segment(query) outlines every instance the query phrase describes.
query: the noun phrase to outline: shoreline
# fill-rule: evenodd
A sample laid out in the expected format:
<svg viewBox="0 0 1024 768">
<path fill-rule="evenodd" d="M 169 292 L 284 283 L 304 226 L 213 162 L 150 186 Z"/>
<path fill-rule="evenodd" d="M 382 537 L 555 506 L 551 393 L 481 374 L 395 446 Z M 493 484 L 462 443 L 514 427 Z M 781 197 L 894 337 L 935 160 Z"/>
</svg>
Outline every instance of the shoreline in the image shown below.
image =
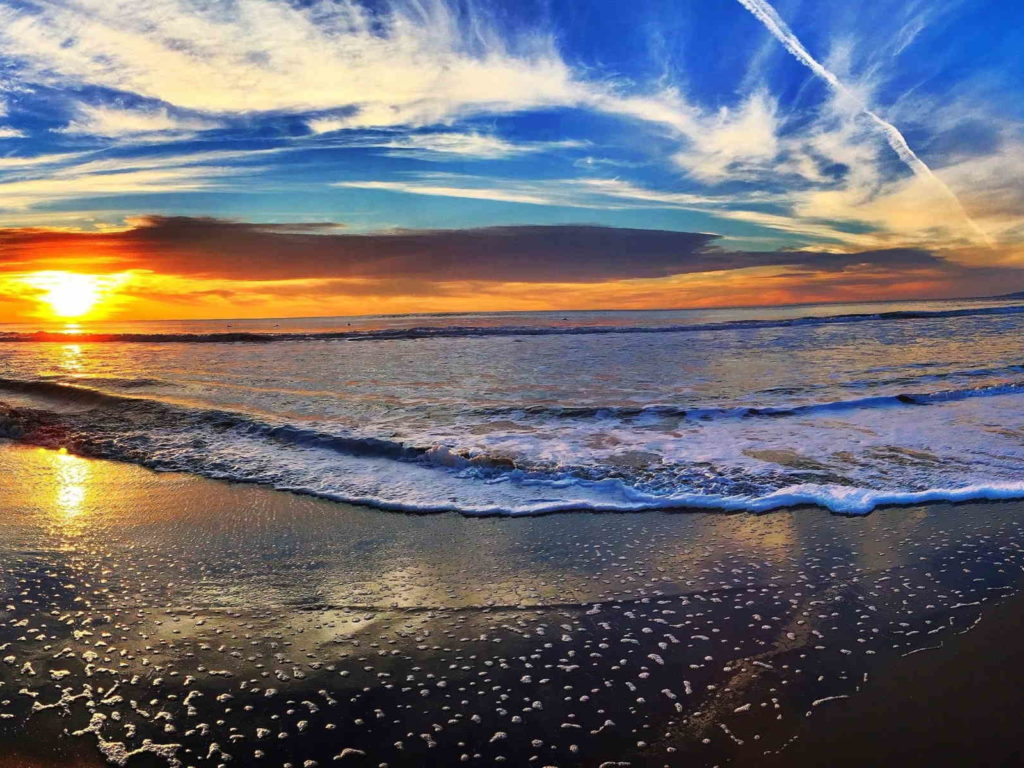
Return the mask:
<svg viewBox="0 0 1024 768">
<path fill-rule="evenodd" d="M 0 446 L 0 484 L 5 506 L 0 542 L 7 610 L 0 613 L 0 723 L 0 766 L 93 766 L 143 748 L 129 765 L 215 765 L 229 753 L 237 765 L 328 764 L 346 748 L 345 764 L 402 766 L 485 764 L 588 766 L 614 760 L 635 765 L 820 765 L 834 740 L 858 741 L 845 709 L 876 704 L 909 678 L 915 691 L 954 661 L 965 677 L 984 668 L 989 615 L 1004 615 L 997 636 L 1024 614 L 1024 507 L 1017 502 L 899 507 L 848 518 L 810 507 L 763 514 L 597 513 L 499 517 L 395 514 L 297 495 L 11 444 Z M 927 722 L 936 707 L 921 711 L 895 706 L 893 726 Z M 1007 691 L 1024 678 L 1001 669 Z M 954 657 L 926 650 L 940 640 Z"/>
<path fill-rule="evenodd" d="M 86 452 L 76 452 L 39 442 L 28 442 L 3 434 L 0 438 L 0 451 L 8 446 L 52 451 L 61 450 L 88 461 L 112 462 L 132 466 L 158 474 L 182 474 L 213 482 L 259 487 L 273 492 L 311 498 L 330 503 L 361 508 L 381 513 L 426 516 L 453 514 L 468 518 L 540 518 L 552 515 L 592 514 L 597 515 L 672 514 L 723 514 L 766 515 L 814 510 L 836 517 L 862 518 L 886 510 L 909 509 L 933 505 L 976 505 L 1024 502 L 1024 488 L 992 486 L 897 492 L 890 494 L 907 500 L 878 502 L 857 511 L 835 509 L 824 503 L 799 497 L 794 501 L 781 501 L 777 504 L 764 504 L 770 497 L 746 506 L 740 500 L 734 503 L 723 497 L 717 505 L 709 496 L 706 504 L 692 499 L 644 503 L 632 509 L 611 505 L 568 505 L 564 507 L 525 511 L 469 511 L 454 505 L 428 509 L 401 504 L 338 497 L 305 489 L 271 485 L 256 478 L 222 478 L 201 473 L 155 467 L 132 459 L 94 455 Z M 138 398 L 100 393 L 102 397 L 130 402 Z M 84 392 L 93 393 L 89 388 L 82 388 Z M 4 406 L 0 402 L 0 416 Z"/>
</svg>

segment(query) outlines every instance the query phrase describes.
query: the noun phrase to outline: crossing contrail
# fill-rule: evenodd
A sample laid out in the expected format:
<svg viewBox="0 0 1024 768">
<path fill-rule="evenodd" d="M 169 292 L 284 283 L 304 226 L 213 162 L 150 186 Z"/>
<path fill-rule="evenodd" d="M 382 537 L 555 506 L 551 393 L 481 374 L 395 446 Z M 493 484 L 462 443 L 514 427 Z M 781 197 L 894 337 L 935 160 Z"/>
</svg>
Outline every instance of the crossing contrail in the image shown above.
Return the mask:
<svg viewBox="0 0 1024 768">
<path fill-rule="evenodd" d="M 929 167 L 911 148 L 902 134 L 897 128 L 873 111 L 864 103 L 834 74 L 813 57 L 771 5 L 763 0 L 738 0 L 747 10 L 751 12 L 788 51 L 793 56 L 838 93 L 851 99 L 860 109 L 881 131 L 889 145 L 901 160 L 918 176 L 932 182 L 951 200 L 977 235 L 988 245 L 992 245 L 991 239 L 970 217 L 958 197 Z"/>
</svg>

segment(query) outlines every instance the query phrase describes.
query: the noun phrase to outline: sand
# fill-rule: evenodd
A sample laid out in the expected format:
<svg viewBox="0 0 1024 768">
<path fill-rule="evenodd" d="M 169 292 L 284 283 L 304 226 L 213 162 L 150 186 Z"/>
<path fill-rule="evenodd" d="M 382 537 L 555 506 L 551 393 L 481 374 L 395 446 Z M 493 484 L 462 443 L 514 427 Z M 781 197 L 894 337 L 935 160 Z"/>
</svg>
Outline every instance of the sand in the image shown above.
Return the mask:
<svg viewBox="0 0 1024 768">
<path fill-rule="evenodd" d="M 704 513 L 562 514 L 530 518 L 466 518 L 455 515 L 413 516 L 357 508 L 258 487 L 219 482 L 12 445 L 0 445 L 0 766 L 305 766 L 602 766 L 896 764 L 927 753 L 928 765 L 1014 765 L 1022 730 L 1012 717 L 1024 673 L 1014 651 L 1024 577 L 1024 508 L 1018 503 L 948 505 L 880 510 L 865 518 L 841 518 L 810 508 L 759 516 Z"/>
</svg>

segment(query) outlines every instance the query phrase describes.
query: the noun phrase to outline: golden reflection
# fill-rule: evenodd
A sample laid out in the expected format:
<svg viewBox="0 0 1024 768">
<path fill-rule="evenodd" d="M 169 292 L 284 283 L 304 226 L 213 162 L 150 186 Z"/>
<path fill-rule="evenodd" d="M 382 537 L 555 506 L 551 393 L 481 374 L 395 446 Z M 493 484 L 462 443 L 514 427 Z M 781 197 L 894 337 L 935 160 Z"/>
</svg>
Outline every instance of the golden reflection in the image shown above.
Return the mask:
<svg viewBox="0 0 1024 768">
<path fill-rule="evenodd" d="M 752 557 L 778 560 L 792 555 L 799 545 L 798 513 L 787 511 L 782 511 L 774 513 L 759 515 L 743 513 L 732 515 L 714 515 L 716 535 L 729 542 L 729 548 L 735 552 L 742 552 Z"/>
<path fill-rule="evenodd" d="M 72 378 L 83 375 L 86 371 L 87 360 L 84 346 L 78 343 L 66 343 L 57 345 L 46 345 L 40 348 L 46 357 L 47 367 L 43 369 L 46 375 L 51 376 Z"/>
<path fill-rule="evenodd" d="M 91 470 L 89 461 L 73 455 L 63 448 L 55 452 L 47 451 L 54 463 L 55 479 L 53 517 L 56 523 L 69 532 L 74 532 L 82 527 L 82 518 L 87 511 L 87 499 Z"/>
<path fill-rule="evenodd" d="M 83 351 L 81 345 L 77 344 L 66 344 L 61 346 L 57 362 L 63 373 L 72 374 L 78 374 L 82 372 L 83 368 Z"/>
</svg>

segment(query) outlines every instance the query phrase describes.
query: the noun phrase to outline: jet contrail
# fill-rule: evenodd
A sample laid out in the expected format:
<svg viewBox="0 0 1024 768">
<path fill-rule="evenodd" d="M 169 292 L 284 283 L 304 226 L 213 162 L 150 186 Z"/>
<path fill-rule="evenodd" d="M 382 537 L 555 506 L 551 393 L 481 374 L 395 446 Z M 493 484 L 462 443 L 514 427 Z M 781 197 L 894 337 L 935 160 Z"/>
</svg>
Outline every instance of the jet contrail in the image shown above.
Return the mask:
<svg viewBox="0 0 1024 768">
<path fill-rule="evenodd" d="M 738 0 L 747 10 L 751 12 L 792 55 L 837 92 L 852 99 L 866 116 L 880 129 L 889 145 L 904 163 L 918 176 L 928 179 L 944 192 L 955 205 L 973 230 L 991 247 L 992 242 L 986 233 L 970 218 L 958 197 L 913 151 L 899 130 L 868 107 L 830 71 L 812 56 L 772 6 L 764 0 Z"/>
</svg>

